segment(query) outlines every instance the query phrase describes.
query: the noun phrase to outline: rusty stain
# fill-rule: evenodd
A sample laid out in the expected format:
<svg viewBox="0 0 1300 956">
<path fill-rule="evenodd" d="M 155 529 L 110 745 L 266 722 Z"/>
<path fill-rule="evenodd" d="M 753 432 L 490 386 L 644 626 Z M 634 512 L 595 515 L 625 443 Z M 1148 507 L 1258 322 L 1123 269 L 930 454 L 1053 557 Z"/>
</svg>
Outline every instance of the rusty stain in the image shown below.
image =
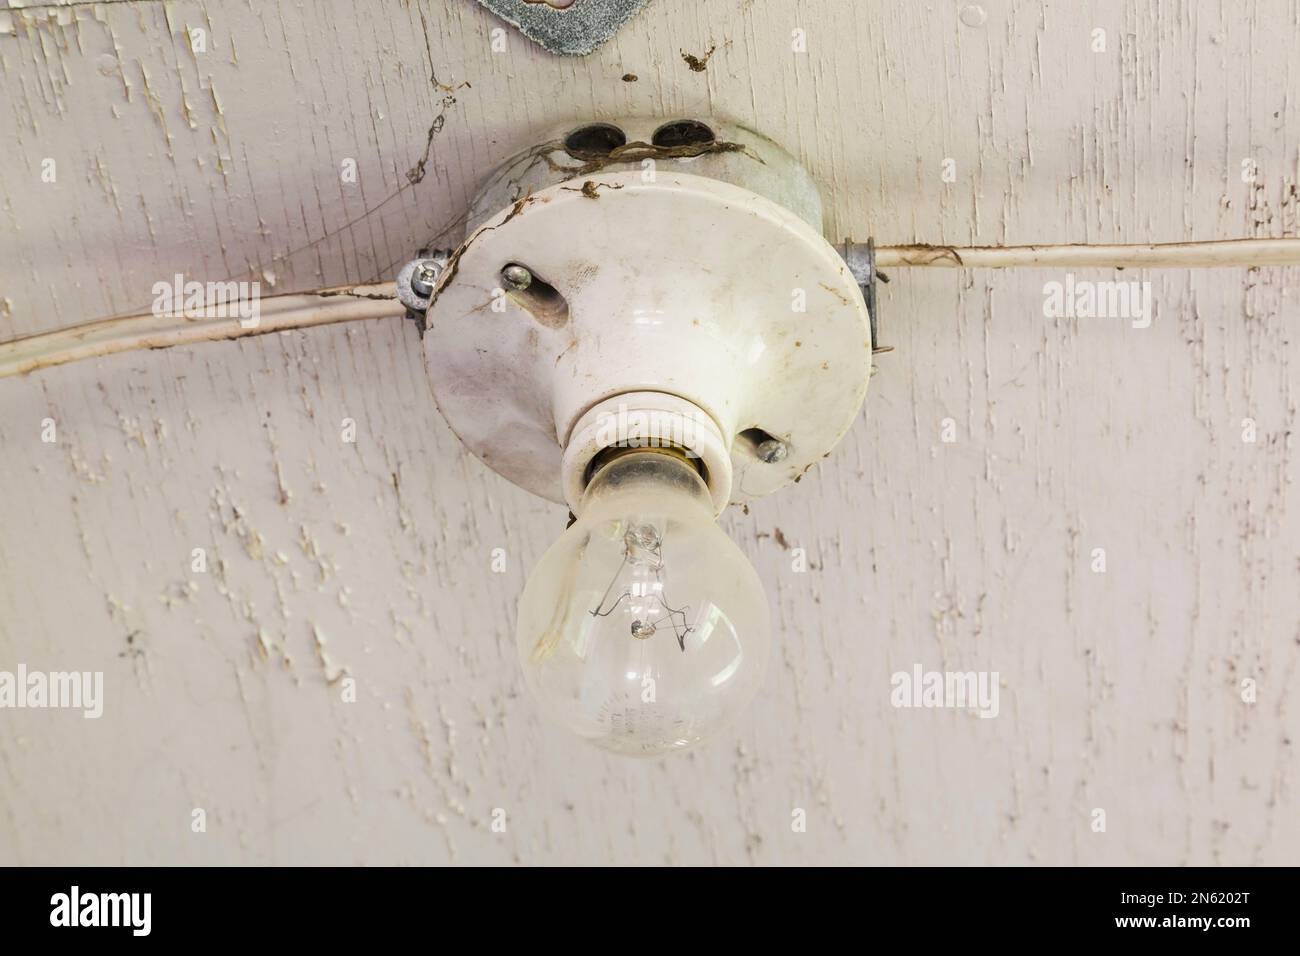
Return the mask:
<svg viewBox="0 0 1300 956">
<path fill-rule="evenodd" d="M 755 532 L 755 538 L 759 539 L 770 538 L 783 550 L 790 551 L 791 545 L 785 536 L 781 528 L 775 526 L 771 533 L 765 532 Z"/>
<path fill-rule="evenodd" d="M 662 160 L 681 158 L 692 158 L 715 153 L 741 152 L 762 164 L 762 160 L 742 143 L 716 140 L 704 143 L 667 147 L 656 146 L 642 141 L 633 141 L 606 153 L 566 149 L 563 141 L 555 140 L 538 145 L 531 151 L 532 161 L 543 160 L 551 171 L 569 173 L 574 178 L 592 174 L 612 165 L 638 163 L 645 159 Z M 556 162 L 551 156 L 558 151 L 582 163 L 579 167 L 566 166 Z"/>
<path fill-rule="evenodd" d="M 434 139 L 444 128 L 447 112 L 458 102 L 455 94 L 458 90 L 472 88 L 469 81 L 463 81 L 459 84 L 451 84 L 439 81 L 434 66 L 434 58 L 429 39 L 429 32 L 423 8 L 420 12 L 423 39 L 429 63 L 429 80 L 432 87 L 439 95 L 439 111 L 431 121 L 426 134 L 426 140 L 423 153 L 416 165 L 406 172 L 408 184 L 415 185 L 423 181 L 426 173 L 426 165 L 431 155 Z"/>
<path fill-rule="evenodd" d="M 563 357 L 578 344 L 577 339 L 571 339 L 567 346 L 561 352 L 557 354 L 554 364 L 557 366 Z"/>
<path fill-rule="evenodd" d="M 708 62 L 710 58 L 716 50 L 716 44 L 712 44 L 705 53 L 699 56 L 680 51 L 681 57 L 692 72 L 702 72 L 706 71 Z"/>
<path fill-rule="evenodd" d="M 531 193 L 516 201 L 507 215 L 500 223 L 480 228 L 454 251 L 432 294 L 428 308 L 430 311 L 439 298 L 443 289 L 447 288 L 458 272 L 460 259 L 478 237 L 503 226 L 520 214 L 526 206 L 536 200 Z"/>
<path fill-rule="evenodd" d="M 839 299 L 841 303 L 846 305 L 850 304 L 850 300 L 834 287 L 824 282 L 820 282 L 821 287 Z"/>
<path fill-rule="evenodd" d="M 322 290 L 317 293 L 321 298 L 340 297 L 346 297 L 372 300 L 389 301 L 397 299 L 396 293 L 392 294 L 377 292 L 358 293 L 351 289 L 334 289 L 332 290 Z"/>
<path fill-rule="evenodd" d="M 959 265 L 963 265 L 962 258 L 955 248 L 951 246 L 938 245 L 923 243 L 916 243 L 901 247 L 897 251 L 909 260 L 921 264 L 947 258 Z"/>
<path fill-rule="evenodd" d="M 562 190 L 569 191 L 581 192 L 584 197 L 591 199 L 599 199 L 598 190 L 602 188 L 617 190 L 624 188 L 623 184 L 618 184 L 602 183 L 591 180 L 586 180 L 580 190 L 573 189 L 570 187 L 561 187 Z"/>
</svg>

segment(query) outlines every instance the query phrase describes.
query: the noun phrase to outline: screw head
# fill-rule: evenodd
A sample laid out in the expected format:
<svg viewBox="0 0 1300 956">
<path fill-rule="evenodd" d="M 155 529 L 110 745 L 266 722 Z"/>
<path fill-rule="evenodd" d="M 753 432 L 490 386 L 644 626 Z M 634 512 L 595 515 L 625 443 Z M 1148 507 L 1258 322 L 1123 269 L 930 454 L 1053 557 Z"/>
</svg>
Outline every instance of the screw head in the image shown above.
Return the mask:
<svg viewBox="0 0 1300 956">
<path fill-rule="evenodd" d="M 411 289 L 422 297 L 426 297 L 432 293 L 434 284 L 441 272 L 441 268 L 435 263 L 429 260 L 423 260 L 416 266 L 411 278 Z"/>
<path fill-rule="evenodd" d="M 427 297 L 432 293 L 433 287 L 441 271 L 437 265 L 428 261 L 424 261 L 417 265 L 412 274 L 410 282 L 412 290 L 421 297 Z"/>
<path fill-rule="evenodd" d="M 533 278 L 532 274 L 526 267 L 516 264 L 512 264 L 505 267 L 502 271 L 502 276 L 507 285 L 516 291 L 524 291 L 530 286 Z"/>
<path fill-rule="evenodd" d="M 778 439 L 772 438 L 764 441 L 757 446 L 756 453 L 760 460 L 768 464 L 779 463 L 788 456 L 788 446 Z"/>
</svg>

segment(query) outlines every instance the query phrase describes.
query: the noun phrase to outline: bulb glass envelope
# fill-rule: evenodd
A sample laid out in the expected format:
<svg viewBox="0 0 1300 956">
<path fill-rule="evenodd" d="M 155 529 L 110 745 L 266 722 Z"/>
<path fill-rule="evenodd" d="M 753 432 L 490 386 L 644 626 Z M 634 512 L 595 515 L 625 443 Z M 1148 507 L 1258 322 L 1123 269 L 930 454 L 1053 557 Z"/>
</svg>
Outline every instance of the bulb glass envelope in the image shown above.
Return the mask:
<svg viewBox="0 0 1300 956">
<path fill-rule="evenodd" d="M 583 496 L 582 514 L 546 553 L 531 574 L 520 601 L 517 635 L 520 662 L 527 685 L 549 717 L 600 748 L 630 756 L 652 756 L 689 749 L 724 729 L 745 711 L 761 683 L 769 651 L 769 613 L 762 585 L 746 557 L 715 523 L 709 492 L 695 469 L 685 460 L 657 449 L 620 451 L 616 459 L 599 464 Z"/>
</svg>

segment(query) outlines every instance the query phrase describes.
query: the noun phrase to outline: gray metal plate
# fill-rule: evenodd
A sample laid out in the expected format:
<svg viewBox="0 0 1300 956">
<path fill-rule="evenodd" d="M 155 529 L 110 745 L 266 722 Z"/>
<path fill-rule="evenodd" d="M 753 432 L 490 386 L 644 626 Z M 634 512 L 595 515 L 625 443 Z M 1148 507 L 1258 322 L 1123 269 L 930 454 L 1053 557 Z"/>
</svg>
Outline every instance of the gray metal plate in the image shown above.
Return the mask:
<svg viewBox="0 0 1300 956">
<path fill-rule="evenodd" d="M 560 9 L 543 0 L 478 0 L 482 5 L 517 28 L 525 35 L 553 53 L 574 56 L 588 55 L 615 34 L 621 26 L 646 4 L 649 0 L 574 0 L 570 6 Z"/>
</svg>

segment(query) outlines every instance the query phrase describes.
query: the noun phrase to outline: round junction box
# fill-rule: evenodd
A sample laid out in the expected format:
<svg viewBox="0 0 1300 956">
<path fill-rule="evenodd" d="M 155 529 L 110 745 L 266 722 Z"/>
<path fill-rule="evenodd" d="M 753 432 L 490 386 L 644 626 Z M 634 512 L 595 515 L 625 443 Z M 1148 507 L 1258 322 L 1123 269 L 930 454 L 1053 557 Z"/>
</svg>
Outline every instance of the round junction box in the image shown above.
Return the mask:
<svg viewBox="0 0 1300 956">
<path fill-rule="evenodd" d="M 863 401 L 871 368 L 870 324 L 860 289 L 839 255 L 821 236 L 821 206 L 811 179 L 793 158 L 754 132 L 715 120 L 626 120 L 567 126 L 509 160 L 488 178 L 471 207 L 467 237 L 439 277 L 426 314 L 425 353 L 437 403 L 450 425 L 475 456 L 515 484 L 576 511 L 591 461 L 606 446 L 646 440 L 676 444 L 697 455 L 717 509 L 768 493 L 796 479 L 827 454 L 852 423 Z"/>
</svg>

